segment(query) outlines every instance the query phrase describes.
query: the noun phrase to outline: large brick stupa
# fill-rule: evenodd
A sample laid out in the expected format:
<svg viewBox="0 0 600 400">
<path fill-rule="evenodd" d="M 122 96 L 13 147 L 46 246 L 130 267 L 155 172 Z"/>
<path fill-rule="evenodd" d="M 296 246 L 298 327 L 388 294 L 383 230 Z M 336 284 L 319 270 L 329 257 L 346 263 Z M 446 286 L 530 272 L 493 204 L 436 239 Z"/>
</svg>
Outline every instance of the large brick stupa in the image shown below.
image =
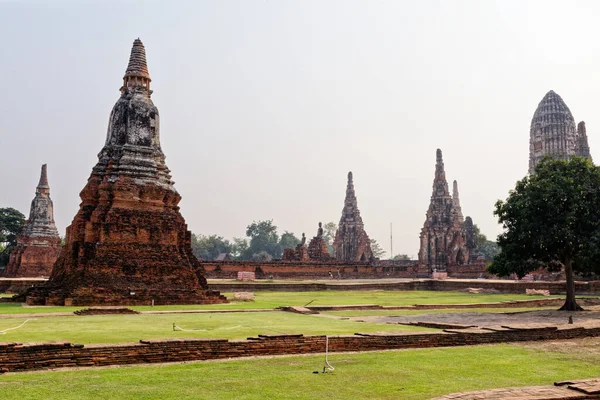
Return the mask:
<svg viewBox="0 0 600 400">
<path fill-rule="evenodd" d="M 29 304 L 63 305 L 115 305 L 156 304 L 195 304 L 228 302 L 226 298 L 209 290 L 200 265 L 191 250 L 191 235 L 178 207 L 181 197 L 174 187 L 160 143 L 158 110 L 151 100 L 150 80 L 144 46 L 138 38 L 133 45 L 120 96 L 111 113 L 105 145 L 98 155 L 98 161 L 80 195 L 82 201 L 78 212 L 67 229 L 66 243 L 46 285 L 29 290 L 25 295 Z"/>
</svg>

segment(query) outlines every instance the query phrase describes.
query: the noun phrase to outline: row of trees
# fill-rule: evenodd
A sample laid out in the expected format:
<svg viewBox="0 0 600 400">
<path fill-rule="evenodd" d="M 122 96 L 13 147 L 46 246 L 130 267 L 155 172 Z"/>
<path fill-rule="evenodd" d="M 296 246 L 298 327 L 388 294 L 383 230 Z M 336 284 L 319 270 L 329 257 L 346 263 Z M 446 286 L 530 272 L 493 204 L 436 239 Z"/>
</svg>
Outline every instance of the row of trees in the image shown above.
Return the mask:
<svg viewBox="0 0 600 400">
<path fill-rule="evenodd" d="M 301 240 L 293 233 L 286 231 L 282 234 L 278 235 L 278 227 L 270 220 L 252 222 L 246 229 L 246 238 L 235 238 L 231 241 L 217 235 L 192 235 L 192 248 L 195 255 L 203 260 L 213 260 L 223 253 L 231 255 L 235 260 L 246 260 L 266 261 L 282 258 L 284 248 L 294 248 Z M 485 235 L 481 234 L 478 227 L 474 225 L 477 245 L 480 252 L 489 261 L 500 251 L 496 242 L 489 241 Z M 338 225 L 333 222 L 329 222 L 323 225 L 324 232 L 323 237 L 328 246 L 329 253 L 333 255 L 333 242 Z M 386 252 L 375 239 L 371 239 L 371 248 L 375 258 L 383 258 Z M 410 260 L 409 256 L 405 254 L 398 254 L 391 258 L 397 260 Z"/>
<path fill-rule="evenodd" d="M 296 237 L 293 233 L 286 231 L 280 236 L 277 231 L 278 227 L 274 225 L 272 220 L 254 222 L 246 227 L 246 238 L 234 238 L 232 242 L 220 236 L 214 235 L 207 236 L 192 234 L 192 250 L 197 257 L 207 260 L 214 260 L 220 253 L 225 253 L 229 254 L 236 259 L 245 260 L 268 261 L 274 258 L 282 258 L 284 248 L 292 248 L 300 243 L 300 239 Z"/>
<path fill-rule="evenodd" d="M 218 235 L 192 235 L 192 250 L 197 257 L 206 260 L 213 260 L 223 253 L 230 254 L 234 259 L 243 260 L 268 261 L 281 258 L 285 248 L 293 248 L 300 243 L 300 239 L 293 233 L 286 231 L 279 235 L 277 226 L 270 220 L 252 222 L 246 229 L 246 238 L 234 238 L 232 242 Z M 328 245 L 330 254 L 333 254 L 333 242 L 338 225 L 333 222 L 323 223 L 323 238 Z M 371 240 L 371 246 L 375 257 L 383 257 L 386 253 L 375 240 Z"/>
</svg>

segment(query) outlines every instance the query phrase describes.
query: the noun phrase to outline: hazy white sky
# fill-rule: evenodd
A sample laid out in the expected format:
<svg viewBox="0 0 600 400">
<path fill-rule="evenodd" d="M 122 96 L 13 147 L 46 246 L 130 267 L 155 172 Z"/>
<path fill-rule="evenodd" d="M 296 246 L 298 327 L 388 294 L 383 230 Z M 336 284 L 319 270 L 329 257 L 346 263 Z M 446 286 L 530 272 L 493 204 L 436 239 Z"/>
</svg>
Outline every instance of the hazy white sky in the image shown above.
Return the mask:
<svg viewBox="0 0 600 400">
<path fill-rule="evenodd" d="M 550 88 L 563 97 L 577 121 L 586 120 L 592 156 L 599 147 L 600 1 L 449 1 L 254 0 L 172 1 L 54 1 L 24 2 L 0 0 L 0 207 L 15 207 L 27 215 L 42 163 L 47 163 L 57 226 L 62 235 L 78 209 L 79 191 L 83 188 L 105 140 L 109 112 L 116 102 L 133 40 L 140 36 L 146 47 L 155 101 L 161 113 L 161 140 L 177 189 L 182 194 L 181 211 L 193 233 L 218 234 L 228 238 L 244 236 L 246 226 L 254 220 L 271 219 L 283 230 L 314 236 L 318 222 L 340 221 L 348 170 L 353 170 L 358 202 L 368 234 L 389 251 L 389 223 L 394 225 L 394 253 L 417 254 L 419 234 L 431 196 L 436 147 L 443 150 L 447 179 L 458 180 L 464 216 L 470 215 L 483 232 L 492 238 L 501 231 L 493 212 L 495 200 L 504 198 L 528 169 L 529 123 L 539 101 Z"/>
</svg>

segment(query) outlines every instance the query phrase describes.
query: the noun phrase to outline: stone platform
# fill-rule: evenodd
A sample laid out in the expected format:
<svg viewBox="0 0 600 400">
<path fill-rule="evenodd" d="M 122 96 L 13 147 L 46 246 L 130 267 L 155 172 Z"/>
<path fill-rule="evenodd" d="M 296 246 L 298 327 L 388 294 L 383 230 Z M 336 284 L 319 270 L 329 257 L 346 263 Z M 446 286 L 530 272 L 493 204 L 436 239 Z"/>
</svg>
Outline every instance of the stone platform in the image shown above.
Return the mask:
<svg viewBox="0 0 600 400">
<path fill-rule="evenodd" d="M 553 400 L 600 399 L 600 378 L 593 379 L 558 382 L 551 386 L 541 386 L 531 387 L 495 389 L 483 391 L 469 392 L 452 394 L 436 398 L 431 400 L 477 400 L 481 399 L 504 400 Z"/>
</svg>

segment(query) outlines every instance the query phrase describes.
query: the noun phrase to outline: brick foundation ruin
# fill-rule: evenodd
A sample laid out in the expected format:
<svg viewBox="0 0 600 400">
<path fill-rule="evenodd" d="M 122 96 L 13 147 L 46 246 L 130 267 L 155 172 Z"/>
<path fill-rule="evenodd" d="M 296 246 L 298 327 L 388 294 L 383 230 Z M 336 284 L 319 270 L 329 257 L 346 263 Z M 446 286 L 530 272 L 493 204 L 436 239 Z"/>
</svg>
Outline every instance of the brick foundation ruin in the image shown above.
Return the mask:
<svg viewBox="0 0 600 400">
<path fill-rule="evenodd" d="M 308 336 L 298 335 L 260 335 L 249 340 L 231 341 L 224 339 L 184 339 L 162 340 L 142 340 L 138 343 L 111 345 L 92 345 L 72 344 L 68 342 L 56 343 L 0 343 L 0 373 L 35 370 L 51 368 L 80 367 L 192 361 L 257 356 L 311 354 L 325 352 L 326 336 Z M 544 340 L 559 340 L 600 336 L 600 328 L 583 328 L 547 327 L 514 329 L 507 327 L 490 331 L 448 330 L 442 333 L 382 334 L 337 335 L 328 337 L 328 352 L 378 351 L 392 349 L 427 348 Z"/>
</svg>

